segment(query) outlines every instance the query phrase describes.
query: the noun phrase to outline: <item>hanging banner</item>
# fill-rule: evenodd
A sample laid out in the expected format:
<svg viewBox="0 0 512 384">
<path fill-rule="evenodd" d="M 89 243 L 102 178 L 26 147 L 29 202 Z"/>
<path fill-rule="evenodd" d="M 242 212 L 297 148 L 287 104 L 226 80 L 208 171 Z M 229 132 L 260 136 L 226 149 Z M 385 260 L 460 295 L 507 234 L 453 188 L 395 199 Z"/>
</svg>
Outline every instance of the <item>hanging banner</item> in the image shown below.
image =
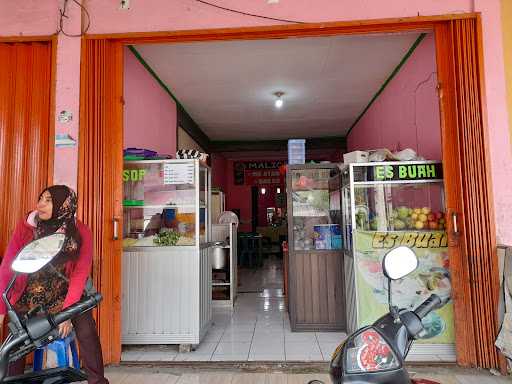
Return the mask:
<svg viewBox="0 0 512 384">
<path fill-rule="evenodd" d="M 285 162 L 279 161 L 260 161 L 256 162 L 234 162 L 234 181 L 235 185 L 265 186 L 280 185 L 284 185 L 286 177 L 279 172 L 279 167 Z"/>
<path fill-rule="evenodd" d="M 443 298 L 450 296 L 451 288 L 448 261 L 447 233 L 440 231 L 403 231 L 389 232 L 355 231 L 355 250 L 356 285 L 358 300 L 359 326 L 371 324 L 380 317 L 388 312 L 388 302 L 387 281 L 382 271 L 382 262 L 384 255 L 392 249 L 401 245 L 407 246 L 413 249 L 419 259 L 419 265 L 416 271 L 404 278 L 392 283 L 393 304 L 401 308 L 413 310 L 434 292 Z M 453 344 L 455 339 L 453 319 L 453 306 L 450 302 L 442 308 L 431 312 L 423 321 L 426 331 L 418 342 L 426 344 Z"/>
</svg>

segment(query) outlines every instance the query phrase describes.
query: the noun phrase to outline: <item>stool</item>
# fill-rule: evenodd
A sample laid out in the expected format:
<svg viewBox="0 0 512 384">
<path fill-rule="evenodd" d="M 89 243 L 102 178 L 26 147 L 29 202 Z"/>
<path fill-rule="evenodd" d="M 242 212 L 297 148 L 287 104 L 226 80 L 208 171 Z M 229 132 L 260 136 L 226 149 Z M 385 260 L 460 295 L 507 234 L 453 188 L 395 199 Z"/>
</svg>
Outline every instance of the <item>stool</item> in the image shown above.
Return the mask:
<svg viewBox="0 0 512 384">
<path fill-rule="evenodd" d="M 71 352 L 73 365 L 74 369 L 80 369 L 80 365 L 75 338 L 75 333 L 71 332 L 65 339 L 58 339 L 51 343 L 43 347 L 37 349 L 34 353 L 33 372 L 42 371 L 45 348 L 55 352 L 57 359 L 57 364 L 59 368 L 63 368 L 70 367 L 68 348 Z"/>
</svg>

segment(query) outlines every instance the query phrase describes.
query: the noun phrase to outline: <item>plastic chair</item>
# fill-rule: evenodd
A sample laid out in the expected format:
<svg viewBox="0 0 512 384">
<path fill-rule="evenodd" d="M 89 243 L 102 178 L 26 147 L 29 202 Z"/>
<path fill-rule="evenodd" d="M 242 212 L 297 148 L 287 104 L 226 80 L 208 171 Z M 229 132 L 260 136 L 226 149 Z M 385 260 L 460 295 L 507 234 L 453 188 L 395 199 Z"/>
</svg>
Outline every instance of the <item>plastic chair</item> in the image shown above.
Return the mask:
<svg viewBox="0 0 512 384">
<path fill-rule="evenodd" d="M 73 332 L 65 338 L 57 340 L 43 347 L 37 349 L 34 353 L 34 357 L 33 368 L 34 372 L 42 371 L 43 366 L 44 353 L 46 349 L 52 351 L 56 354 L 57 362 L 57 367 L 62 368 L 71 367 L 69 359 L 69 348 L 71 351 L 73 367 L 80 370 L 80 365 L 74 332 Z"/>
</svg>

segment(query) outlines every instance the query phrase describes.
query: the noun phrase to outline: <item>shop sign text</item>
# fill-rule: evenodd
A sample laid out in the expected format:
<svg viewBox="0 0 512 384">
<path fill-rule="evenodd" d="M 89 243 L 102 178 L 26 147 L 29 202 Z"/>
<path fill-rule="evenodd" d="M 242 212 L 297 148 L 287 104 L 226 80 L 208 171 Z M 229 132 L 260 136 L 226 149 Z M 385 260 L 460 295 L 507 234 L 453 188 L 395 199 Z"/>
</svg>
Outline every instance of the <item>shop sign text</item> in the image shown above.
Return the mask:
<svg viewBox="0 0 512 384">
<path fill-rule="evenodd" d="M 377 232 L 373 235 L 372 248 L 394 248 L 400 246 L 406 246 L 412 248 L 444 248 L 448 246 L 448 237 L 446 232 Z"/>
<path fill-rule="evenodd" d="M 142 181 L 144 178 L 146 171 L 147 170 L 141 169 L 134 169 L 130 170 L 123 170 L 123 180 L 124 182 L 131 181 Z"/>
<path fill-rule="evenodd" d="M 373 172 L 369 172 L 369 181 L 408 181 L 431 180 L 442 179 L 442 165 L 438 162 L 433 164 L 414 164 L 392 165 L 379 165 L 373 166 Z"/>
</svg>

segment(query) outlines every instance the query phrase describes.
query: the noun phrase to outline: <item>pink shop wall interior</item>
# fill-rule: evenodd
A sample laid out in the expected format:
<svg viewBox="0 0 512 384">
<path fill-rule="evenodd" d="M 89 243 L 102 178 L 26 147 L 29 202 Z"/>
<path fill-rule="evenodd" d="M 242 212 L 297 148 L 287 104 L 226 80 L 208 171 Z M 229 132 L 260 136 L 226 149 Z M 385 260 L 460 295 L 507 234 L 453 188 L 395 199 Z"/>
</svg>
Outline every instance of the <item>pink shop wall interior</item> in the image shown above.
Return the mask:
<svg viewBox="0 0 512 384">
<path fill-rule="evenodd" d="M 430 160 L 441 160 L 441 140 L 439 104 L 436 88 L 437 84 L 435 42 L 433 34 L 428 34 L 421 42 L 408 60 L 351 131 L 347 139 L 347 143 L 349 151 L 382 148 L 397 150 L 412 148 L 421 156 Z"/>
<path fill-rule="evenodd" d="M 221 154 L 215 153 L 211 155 L 212 182 L 212 187 L 221 188 L 225 193 L 227 189 L 228 177 L 227 169 L 228 163 L 227 159 Z"/>
<path fill-rule="evenodd" d="M 490 156 L 498 243 L 512 244 L 512 214 L 512 190 L 508 185 L 512 175 L 512 155 L 508 127 L 508 114 L 506 103 L 500 0 L 447 0 L 443 1 L 401 0 L 386 2 L 379 0 L 350 0 L 339 2 L 328 0 L 306 0 L 298 2 L 285 0 L 275 3 L 246 0 L 218 0 L 219 5 L 271 17 L 310 22 L 347 21 L 480 12 L 483 32 L 486 113 L 489 130 Z M 260 26 L 280 23 L 264 19 L 232 13 L 197 2 L 158 0 L 132 1 L 130 10 L 120 10 L 117 1 L 90 0 L 85 3 L 91 17 L 91 26 L 88 33 L 154 32 L 198 29 Z M 0 36 L 45 35 L 56 33 L 60 0 L 38 1 L 30 0 L 25 2 L 17 2 L 15 6 L 8 1 L 0 1 Z M 79 99 L 80 51 L 80 38 L 64 38 L 59 36 L 57 73 L 56 86 L 56 115 L 64 108 L 78 112 Z M 55 163 L 63 162 L 67 165 L 54 171 L 55 180 L 61 180 L 63 173 L 71 185 L 76 185 L 77 164 L 76 159 L 78 151 L 77 147 L 69 153 L 61 154 L 56 151 Z M 73 23 L 72 33 L 76 31 L 76 26 L 81 24 L 78 7 L 70 2 L 69 10 L 70 18 L 65 20 L 65 27 Z M 79 119 L 74 119 L 71 127 L 56 125 L 58 130 L 75 132 Z"/>
<path fill-rule="evenodd" d="M 130 147 L 145 148 L 156 151 L 161 154 L 169 154 L 174 156 L 176 151 L 176 136 L 177 114 L 175 102 L 162 88 L 137 59 L 129 49 L 125 47 L 124 98 L 125 102 L 124 109 L 124 148 Z"/>
</svg>

